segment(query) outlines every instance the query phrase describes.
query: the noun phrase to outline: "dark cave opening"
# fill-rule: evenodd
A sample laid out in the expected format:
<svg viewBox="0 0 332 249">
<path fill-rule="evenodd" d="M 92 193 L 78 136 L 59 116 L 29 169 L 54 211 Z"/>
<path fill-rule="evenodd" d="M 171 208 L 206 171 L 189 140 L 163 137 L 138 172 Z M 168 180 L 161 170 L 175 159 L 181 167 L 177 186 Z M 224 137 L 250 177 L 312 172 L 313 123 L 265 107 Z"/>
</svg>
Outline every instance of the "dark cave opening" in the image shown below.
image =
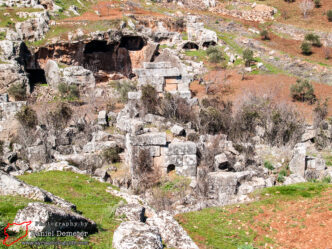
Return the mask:
<svg viewBox="0 0 332 249">
<path fill-rule="evenodd" d="M 196 43 L 190 42 L 188 42 L 184 44 L 183 49 L 194 49 L 198 50 L 199 48 L 199 47 Z"/>
<path fill-rule="evenodd" d="M 211 46 L 215 46 L 216 44 L 216 42 L 212 41 L 208 41 L 210 42 L 205 42 L 201 45 L 206 48 L 207 48 Z"/>
<path fill-rule="evenodd" d="M 121 40 L 120 45 L 121 48 L 125 48 L 132 51 L 138 51 L 142 49 L 146 44 L 146 43 L 142 37 L 138 36 L 123 36 Z"/>
<path fill-rule="evenodd" d="M 175 165 L 172 164 L 168 166 L 167 169 L 167 173 L 169 173 L 173 171 L 175 171 Z"/>
<path fill-rule="evenodd" d="M 221 163 L 218 165 L 218 169 L 224 171 L 228 171 L 233 172 L 235 171 L 231 166 L 229 162 L 223 162 L 225 163 Z"/>
<path fill-rule="evenodd" d="M 86 44 L 84 50 L 84 54 L 98 53 L 99 52 L 104 53 L 109 52 L 114 50 L 114 45 L 110 44 L 107 44 L 107 41 L 104 41 L 94 40 Z"/>
<path fill-rule="evenodd" d="M 29 79 L 30 85 L 40 84 L 44 84 L 48 82 L 46 80 L 45 71 L 42 69 L 27 69 L 26 72 L 28 73 L 28 77 Z"/>
</svg>

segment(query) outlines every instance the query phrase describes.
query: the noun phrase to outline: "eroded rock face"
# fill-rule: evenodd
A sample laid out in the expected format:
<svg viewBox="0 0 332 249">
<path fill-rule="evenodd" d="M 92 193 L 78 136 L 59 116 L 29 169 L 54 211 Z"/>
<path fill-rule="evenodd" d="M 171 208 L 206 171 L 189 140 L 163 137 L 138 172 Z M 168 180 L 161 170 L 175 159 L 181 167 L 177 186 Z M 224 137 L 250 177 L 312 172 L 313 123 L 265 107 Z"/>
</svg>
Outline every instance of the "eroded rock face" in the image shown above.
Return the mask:
<svg viewBox="0 0 332 249">
<path fill-rule="evenodd" d="M 123 215 L 130 221 L 134 221 L 145 222 L 146 219 L 145 214 L 145 209 L 143 206 L 136 204 L 130 204 L 122 206 L 116 209 L 116 216 L 123 216 Z"/>
<path fill-rule="evenodd" d="M 22 181 L 1 171 L 0 172 L 0 195 L 14 195 L 14 196 L 18 195 L 27 198 L 41 201 L 50 202 L 65 208 L 70 209 L 76 209 L 75 205 L 69 202 L 65 201 L 65 200 L 46 191 L 34 186 L 29 185 Z"/>
<path fill-rule="evenodd" d="M 136 221 L 130 221 L 124 222 L 115 230 L 113 237 L 113 247 L 116 249 L 162 249 L 163 247 L 160 232 L 159 234 L 158 228 L 150 226 L 144 223 Z"/>
<path fill-rule="evenodd" d="M 162 211 L 157 215 L 153 217 L 148 219 L 147 222 L 149 225 L 158 227 L 160 232 L 162 235 L 163 242 L 167 244 L 167 246 L 171 248 L 192 249 L 198 249 L 198 247 L 192 240 L 188 235 L 186 232 L 172 216 L 171 214 L 166 211 Z"/>
<path fill-rule="evenodd" d="M 60 71 L 60 70 L 57 63 L 56 62 L 52 60 L 48 60 L 46 64 L 44 69 L 45 73 L 46 80 L 49 85 L 54 89 L 57 89 L 60 82 L 60 76 L 61 78 Z"/>
<path fill-rule="evenodd" d="M 71 85 L 76 85 L 82 87 L 88 87 L 90 88 L 95 87 L 95 78 L 92 72 L 80 66 L 70 66 L 72 67 L 68 67 L 63 70 L 63 80 L 66 84 Z"/>
<path fill-rule="evenodd" d="M 305 170 L 306 164 L 306 145 L 303 143 L 298 143 L 294 148 L 294 152 L 293 157 L 289 164 L 289 167 L 292 173 L 296 174 L 301 177 L 304 177 Z"/>
<path fill-rule="evenodd" d="M 76 234 L 71 236 L 81 237 L 85 237 L 96 232 L 97 232 L 97 228 L 96 223 L 78 214 L 68 210 L 52 205 L 37 202 L 35 203 L 29 203 L 27 207 L 17 212 L 14 222 L 16 223 L 20 223 L 28 221 L 32 222 L 29 228 L 29 237 L 39 237 L 46 233 L 50 233 L 54 236 L 64 236 L 63 232 L 64 233 L 74 233 Z M 13 227 L 13 231 L 19 232 L 19 227 Z"/>
</svg>

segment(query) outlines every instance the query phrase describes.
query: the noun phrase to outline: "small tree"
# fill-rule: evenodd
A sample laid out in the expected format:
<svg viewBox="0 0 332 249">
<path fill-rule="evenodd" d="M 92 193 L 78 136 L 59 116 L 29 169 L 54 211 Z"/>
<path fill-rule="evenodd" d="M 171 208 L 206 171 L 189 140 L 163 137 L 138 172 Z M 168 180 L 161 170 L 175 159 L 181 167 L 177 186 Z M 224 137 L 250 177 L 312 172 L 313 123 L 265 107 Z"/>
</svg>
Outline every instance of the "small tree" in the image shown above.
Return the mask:
<svg viewBox="0 0 332 249">
<path fill-rule="evenodd" d="M 314 3 L 316 8 L 320 8 L 321 6 L 320 0 L 314 0 Z"/>
<path fill-rule="evenodd" d="M 22 101 L 26 99 L 26 86 L 23 84 L 17 84 L 10 86 L 8 90 L 9 95 L 13 97 L 17 101 Z"/>
<path fill-rule="evenodd" d="M 330 22 L 332 22 L 332 10 L 329 10 L 327 13 L 327 17 Z"/>
<path fill-rule="evenodd" d="M 38 120 L 36 111 L 32 109 L 32 108 L 28 106 L 24 106 L 16 115 L 16 118 L 22 126 L 24 128 L 31 129 L 35 128 L 38 123 Z"/>
<path fill-rule="evenodd" d="M 303 54 L 305 55 L 309 55 L 312 54 L 312 45 L 309 43 L 305 41 L 301 44 L 301 49 Z"/>
<path fill-rule="evenodd" d="M 253 51 L 249 49 L 245 49 L 243 52 L 243 58 L 245 62 L 245 66 L 248 67 L 250 66 L 252 61 L 254 60 L 253 55 Z"/>
<path fill-rule="evenodd" d="M 291 90 L 290 88 L 292 98 L 294 101 L 298 101 L 305 102 L 307 101 L 312 104 L 313 103 L 315 102 L 316 98 L 314 93 L 314 89 L 312 84 L 307 80 L 297 80 L 297 82 L 291 86 Z"/>
<path fill-rule="evenodd" d="M 317 100 L 317 104 L 313 111 L 314 117 L 314 126 L 317 127 L 318 127 L 323 120 L 327 117 L 328 113 L 328 99 L 325 99 L 325 100 L 322 104 L 320 100 Z"/>
<path fill-rule="evenodd" d="M 260 35 L 263 41 L 264 40 L 270 40 L 269 34 L 267 30 L 262 30 L 260 33 Z"/>
<path fill-rule="evenodd" d="M 80 93 L 78 87 L 75 85 L 69 85 L 65 83 L 60 83 L 58 86 L 58 90 L 61 96 L 61 98 L 67 99 L 72 101 L 73 100 L 78 100 L 80 96 Z"/>
<path fill-rule="evenodd" d="M 319 36 L 311 33 L 310 33 L 305 36 L 305 40 L 311 42 L 312 45 L 317 47 L 321 47 L 322 45 L 321 41 L 320 40 Z"/>
<path fill-rule="evenodd" d="M 314 4 L 312 0 L 302 0 L 299 5 L 300 8 L 305 19 L 306 18 L 309 13 L 310 12 L 314 9 Z"/>
<path fill-rule="evenodd" d="M 223 61 L 224 59 L 224 57 L 222 51 L 216 46 L 210 46 L 207 50 L 206 52 L 208 56 L 210 62 L 213 63 L 219 63 Z"/>
<path fill-rule="evenodd" d="M 157 109 L 159 101 L 158 98 L 158 93 L 154 87 L 150 85 L 146 85 L 142 87 L 142 93 L 141 100 L 144 108 L 147 113 L 157 114 L 158 113 Z"/>
</svg>

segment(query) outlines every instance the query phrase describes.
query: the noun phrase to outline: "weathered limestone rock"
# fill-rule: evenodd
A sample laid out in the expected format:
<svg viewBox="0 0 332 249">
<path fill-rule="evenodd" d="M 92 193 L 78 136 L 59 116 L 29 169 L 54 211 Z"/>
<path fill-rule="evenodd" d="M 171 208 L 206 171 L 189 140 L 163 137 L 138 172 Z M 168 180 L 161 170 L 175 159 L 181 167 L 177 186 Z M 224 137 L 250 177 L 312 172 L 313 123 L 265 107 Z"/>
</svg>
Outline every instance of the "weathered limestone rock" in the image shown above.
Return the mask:
<svg viewBox="0 0 332 249">
<path fill-rule="evenodd" d="M 185 135 L 185 130 L 182 126 L 176 125 L 175 125 L 171 128 L 171 132 L 176 136 L 181 136 Z"/>
<path fill-rule="evenodd" d="M 153 227 L 141 222 L 135 221 L 122 222 L 119 227 L 115 231 L 113 237 L 113 247 L 116 249 L 162 249 L 163 247 L 160 234 L 157 228 Z"/>
<path fill-rule="evenodd" d="M 70 66 L 72 67 L 68 67 L 63 70 L 63 81 L 69 85 L 75 85 L 83 87 L 87 87 L 91 88 L 95 87 L 95 78 L 92 72 L 80 66 Z"/>
<path fill-rule="evenodd" d="M 306 162 L 306 145 L 303 143 L 298 143 L 294 148 L 294 153 L 292 158 L 289 164 L 289 167 L 292 173 L 296 174 L 299 176 L 304 177 Z"/>
<path fill-rule="evenodd" d="M 283 184 L 286 185 L 288 185 L 298 183 L 304 182 L 307 180 L 303 179 L 305 178 L 297 174 L 291 174 L 290 176 L 286 177 L 285 176 L 285 180 Z"/>
<path fill-rule="evenodd" d="M 121 206 L 116 209 L 116 213 L 115 214 L 116 216 L 120 216 L 125 215 L 128 220 L 130 221 L 134 221 L 145 222 L 146 219 L 145 214 L 145 209 L 143 206 L 135 204 L 129 204 L 127 205 Z"/>
<path fill-rule="evenodd" d="M 58 89 L 58 85 L 59 85 L 61 79 L 60 76 L 60 70 L 57 63 L 56 62 L 52 60 L 48 60 L 44 68 L 46 80 L 49 85 L 54 89 Z"/>
<path fill-rule="evenodd" d="M 107 126 L 108 124 L 107 116 L 107 112 L 104 110 L 103 110 L 99 112 L 98 117 L 98 124 L 103 126 Z"/>
<path fill-rule="evenodd" d="M 174 142 L 169 145 L 168 151 L 168 155 L 195 155 L 197 151 L 196 143 L 188 141 L 190 142 Z"/>
<path fill-rule="evenodd" d="M 251 181 L 246 182 L 242 183 L 239 187 L 238 192 L 237 194 L 241 195 L 245 195 L 250 193 L 258 189 L 260 189 L 266 187 L 266 182 L 264 178 L 257 177 L 253 177 Z"/>
<path fill-rule="evenodd" d="M 158 227 L 160 232 L 162 236 L 163 241 L 167 246 L 168 247 L 172 248 L 191 249 L 198 249 L 198 247 L 192 240 L 188 235 L 186 232 L 172 216 L 169 212 L 165 211 L 162 211 L 155 216 L 147 219 L 147 224 Z"/>
<path fill-rule="evenodd" d="M 96 232 L 97 232 L 97 228 L 96 223 L 78 214 L 68 210 L 52 205 L 41 203 L 35 202 L 37 203 L 29 203 L 27 207 L 17 212 L 14 222 L 17 223 L 22 223 L 28 221 L 32 222 L 29 228 L 29 237 L 38 237 L 45 233 L 53 233 L 53 236 L 60 236 L 59 232 L 68 233 L 76 233 L 70 235 L 80 237 L 85 237 Z M 21 227 L 17 226 L 13 227 L 13 231 L 18 232 Z"/>
<path fill-rule="evenodd" d="M 132 141 L 134 146 L 162 146 L 166 145 L 167 140 L 166 139 L 166 133 L 164 132 L 150 132 L 152 133 L 148 133 L 140 135 L 133 137 Z"/>
<path fill-rule="evenodd" d="M 1 171 L 0 172 L 0 195 L 11 195 L 16 196 L 16 195 L 31 199 L 48 202 L 51 202 L 62 207 L 70 209 L 76 209 L 75 205 L 69 202 L 65 201 L 65 200 L 50 193 L 37 187 L 29 185 L 22 181 Z"/>
<path fill-rule="evenodd" d="M 249 180 L 252 178 L 253 172 L 247 171 L 243 171 L 241 172 L 212 172 L 208 173 L 208 180 L 209 184 L 208 189 L 209 187 L 208 193 L 209 197 L 217 200 L 221 204 L 228 204 L 231 200 L 233 196 L 238 192 L 237 188 L 240 182 L 244 181 L 245 180 Z"/>
<path fill-rule="evenodd" d="M 87 172 L 85 171 L 80 170 L 77 168 L 71 165 L 66 161 L 59 161 L 61 162 L 56 162 L 48 164 L 46 164 L 42 165 L 41 169 L 47 171 L 68 171 L 80 174 L 87 174 Z"/>
<path fill-rule="evenodd" d="M 312 129 L 306 129 L 305 133 L 302 136 L 301 140 L 302 142 L 306 142 L 311 140 L 315 138 L 316 136 L 316 132 L 314 128 L 310 128 Z"/>
<path fill-rule="evenodd" d="M 228 159 L 225 153 L 221 153 L 223 154 L 216 155 L 215 158 L 215 169 L 216 171 L 222 169 L 224 169 L 229 164 Z"/>
<path fill-rule="evenodd" d="M 29 13 L 30 18 L 25 21 L 16 23 L 15 25 L 16 31 L 20 39 L 23 40 L 35 41 L 43 38 L 45 34 L 49 31 L 49 27 L 48 23 L 50 19 L 47 11 L 42 11 L 44 12 L 35 12 Z"/>
<path fill-rule="evenodd" d="M 326 168 L 326 163 L 324 159 L 323 158 L 319 158 L 307 157 L 306 161 L 307 163 L 307 169 L 311 169 L 317 171 L 324 171 Z"/>
</svg>

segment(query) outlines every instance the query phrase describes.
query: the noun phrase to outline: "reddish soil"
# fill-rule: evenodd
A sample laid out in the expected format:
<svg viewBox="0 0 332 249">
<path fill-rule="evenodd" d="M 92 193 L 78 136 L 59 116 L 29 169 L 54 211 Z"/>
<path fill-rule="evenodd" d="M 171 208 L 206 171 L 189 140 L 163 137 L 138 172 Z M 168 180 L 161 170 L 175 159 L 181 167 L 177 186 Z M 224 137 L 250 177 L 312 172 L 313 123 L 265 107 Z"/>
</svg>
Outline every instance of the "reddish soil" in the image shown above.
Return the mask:
<svg viewBox="0 0 332 249">
<path fill-rule="evenodd" d="M 110 7 L 111 5 L 118 6 L 118 1 L 102 1 L 92 7 L 92 11 L 87 11 L 89 12 L 84 13 L 80 16 L 65 19 L 65 21 L 92 21 L 109 20 L 120 19 L 122 18 L 124 14 L 129 14 L 141 16 L 163 16 L 162 14 L 144 10 L 140 8 L 128 6 L 126 9 L 118 7 L 114 7 L 112 8 Z M 96 15 L 95 11 L 99 11 L 100 15 Z"/>
<path fill-rule="evenodd" d="M 233 70 L 223 70 L 221 71 L 211 71 L 205 76 L 205 80 L 209 80 L 215 82 L 217 82 L 210 87 L 212 93 L 208 97 L 210 98 L 218 96 L 225 100 L 229 100 L 233 101 L 235 109 L 247 95 L 254 94 L 259 96 L 268 95 L 280 103 L 285 103 L 295 108 L 304 117 L 307 122 L 312 122 L 312 113 L 315 106 L 300 102 L 293 102 L 290 93 L 290 86 L 296 82 L 296 78 L 284 75 L 248 75 L 245 80 L 241 80 L 242 75 Z M 328 105 L 329 115 L 332 115 L 332 86 L 330 86 L 325 84 L 313 83 L 317 98 L 324 100 L 329 97 Z M 190 88 L 199 99 L 206 98 L 205 85 L 199 85 L 198 82 L 193 82 Z M 225 84 L 225 73 L 227 79 Z"/>
<path fill-rule="evenodd" d="M 270 39 L 265 41 L 264 40 L 264 44 L 273 49 L 277 50 L 282 51 L 290 55 L 303 58 L 309 60 L 319 62 L 330 65 L 332 66 L 332 59 L 326 60 L 324 51 L 326 48 L 322 46 L 323 47 L 318 47 L 312 46 L 312 52 L 313 52 L 310 56 L 308 55 L 303 55 L 300 47 L 302 43 L 301 41 L 298 41 L 290 39 L 283 38 L 271 33 L 270 35 L 269 33 Z M 331 55 L 332 53 L 332 48 L 329 48 Z"/>
<path fill-rule="evenodd" d="M 327 249 L 332 248 L 332 190 L 330 189 L 322 194 L 322 196 L 311 199 L 302 199 L 294 201 L 281 201 L 277 204 L 278 208 L 274 208 L 270 206 L 261 207 L 263 212 L 256 216 L 254 222 L 251 226 L 258 234 L 257 238 L 266 236 L 267 235 L 274 241 L 273 248 L 294 249 L 294 248 L 303 249 L 314 249 L 312 248 Z M 266 224 L 268 226 L 262 226 L 262 224 Z"/>
</svg>

